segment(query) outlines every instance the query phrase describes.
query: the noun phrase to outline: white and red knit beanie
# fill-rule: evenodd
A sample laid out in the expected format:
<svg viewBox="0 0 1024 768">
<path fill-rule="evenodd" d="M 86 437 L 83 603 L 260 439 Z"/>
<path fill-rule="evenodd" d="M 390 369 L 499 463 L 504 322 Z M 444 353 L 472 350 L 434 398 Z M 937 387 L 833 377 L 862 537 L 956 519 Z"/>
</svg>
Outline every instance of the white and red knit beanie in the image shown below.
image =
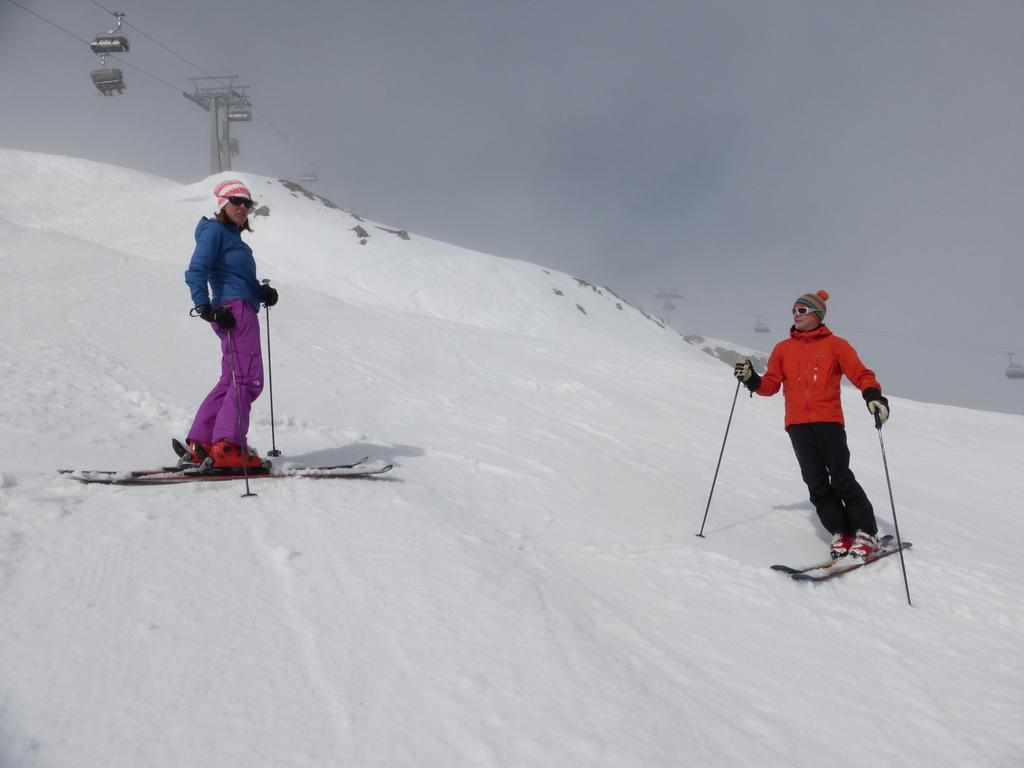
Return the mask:
<svg viewBox="0 0 1024 768">
<path fill-rule="evenodd" d="M 241 181 L 235 180 L 227 180 L 217 185 L 214 190 L 214 194 L 217 199 L 216 210 L 220 211 L 225 207 L 230 197 L 243 197 L 253 201 L 252 193 Z"/>
<path fill-rule="evenodd" d="M 815 293 L 807 293 L 801 296 L 794 302 L 794 306 L 801 305 L 808 306 L 812 312 L 818 314 L 820 320 L 823 321 L 827 310 L 826 303 L 829 298 L 828 292 L 824 290 L 820 290 Z"/>
</svg>

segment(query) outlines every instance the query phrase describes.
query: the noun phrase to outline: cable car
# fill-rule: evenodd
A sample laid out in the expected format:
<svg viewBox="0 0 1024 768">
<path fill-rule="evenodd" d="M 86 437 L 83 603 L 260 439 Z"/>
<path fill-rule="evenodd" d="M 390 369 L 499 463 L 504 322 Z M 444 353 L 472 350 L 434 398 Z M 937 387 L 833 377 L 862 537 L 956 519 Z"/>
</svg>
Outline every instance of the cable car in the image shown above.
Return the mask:
<svg viewBox="0 0 1024 768">
<path fill-rule="evenodd" d="M 124 93 L 125 85 L 122 70 L 115 68 L 101 68 L 90 73 L 93 82 L 100 94 L 107 96 Z"/>
<path fill-rule="evenodd" d="M 305 182 L 314 182 L 318 180 L 316 174 L 308 173 L 300 176 L 300 181 Z"/>
<path fill-rule="evenodd" d="M 227 115 L 227 119 L 232 122 L 252 121 L 252 111 L 246 108 L 234 107 L 228 109 Z"/>
<path fill-rule="evenodd" d="M 770 333 L 770 327 L 761 320 L 761 316 L 757 316 L 757 320 L 754 327 L 754 331 L 757 333 Z"/>
<path fill-rule="evenodd" d="M 1008 379 L 1024 379 L 1024 365 L 1021 365 L 1014 362 L 1014 356 L 1011 352 L 1009 355 L 1009 364 L 1006 369 L 1005 374 Z"/>
</svg>

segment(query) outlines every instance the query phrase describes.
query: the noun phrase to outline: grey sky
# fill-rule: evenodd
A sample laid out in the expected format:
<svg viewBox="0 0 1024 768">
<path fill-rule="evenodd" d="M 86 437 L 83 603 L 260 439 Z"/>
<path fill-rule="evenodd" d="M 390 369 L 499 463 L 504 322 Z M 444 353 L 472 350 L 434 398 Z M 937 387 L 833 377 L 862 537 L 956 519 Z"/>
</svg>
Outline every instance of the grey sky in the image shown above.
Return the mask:
<svg viewBox="0 0 1024 768">
<path fill-rule="evenodd" d="M 825 287 L 831 294 L 829 325 L 852 341 L 889 394 L 1024 413 L 1024 383 L 1003 377 L 1008 351 L 1024 352 L 1022 217 L 1024 206 L 1024 45 L 1024 2 L 721 0 L 623 3 L 450 0 L 217 4 L 151 1 L 100 5 L 127 11 L 127 21 L 212 74 L 238 74 L 250 88 L 257 119 L 234 127 L 242 149 L 236 168 L 294 178 L 312 168 L 321 177 L 314 189 L 381 221 L 460 245 L 549 265 L 608 286 L 652 312 L 660 309 L 652 294 L 672 287 L 685 294 L 672 317 L 675 327 L 767 348 L 788 330 L 790 302 L 801 293 Z M 0 1 L 0 145 L 111 161 L 191 183 L 208 174 L 208 116 L 178 94 L 198 71 L 130 29 L 133 50 L 122 58 L 167 82 L 166 86 L 126 67 L 127 94 L 106 99 L 95 95 L 87 74 L 98 60 L 85 46 L 9 3 Z M 110 17 L 89 0 L 18 0 L 86 40 L 110 27 Z M 753 335 L 756 314 L 772 327 L 771 335 Z"/>
</svg>

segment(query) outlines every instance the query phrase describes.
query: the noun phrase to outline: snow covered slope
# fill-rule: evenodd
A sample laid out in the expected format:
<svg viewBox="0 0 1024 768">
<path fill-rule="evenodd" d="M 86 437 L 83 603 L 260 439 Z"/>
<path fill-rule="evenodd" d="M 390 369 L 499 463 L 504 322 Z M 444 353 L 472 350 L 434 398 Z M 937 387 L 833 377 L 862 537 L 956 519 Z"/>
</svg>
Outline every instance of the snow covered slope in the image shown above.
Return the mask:
<svg viewBox="0 0 1024 768">
<path fill-rule="evenodd" d="M 827 537 L 816 523 L 783 430 L 781 400 L 739 396 L 705 534 L 696 539 L 736 388 L 727 367 L 604 290 L 542 266 L 465 251 L 347 213 L 280 181 L 242 174 L 266 209 L 247 238 L 282 297 L 271 316 L 276 443 L 288 460 L 323 462 L 366 455 L 397 464 L 391 482 L 262 481 L 249 499 L 235 483 L 138 489 L 82 486 L 54 474 L 57 467 L 142 467 L 169 461 L 169 437 L 183 434 L 218 369 L 217 345 L 205 323 L 191 318 L 183 275 L 197 218 L 210 210 L 212 178 L 189 186 L 80 160 L 0 150 L 0 278 L 5 289 L 0 401 L 0 616 L 0 766 L 82 768 L 220 766 L 845 766 L 1016 766 L 1023 751 L 1024 682 L 1019 648 L 1024 598 L 1016 550 L 1024 524 L 1024 419 L 896 399 L 884 437 L 902 535 L 915 543 L 906 560 L 914 608 L 907 607 L 897 558 L 828 584 L 803 586 L 768 570 L 770 563 L 820 560 Z M 854 466 L 887 533 L 893 524 L 877 436 L 858 393 L 844 392 Z M 272 441 L 267 394 L 254 407 L 251 442 L 265 452 Z"/>
</svg>

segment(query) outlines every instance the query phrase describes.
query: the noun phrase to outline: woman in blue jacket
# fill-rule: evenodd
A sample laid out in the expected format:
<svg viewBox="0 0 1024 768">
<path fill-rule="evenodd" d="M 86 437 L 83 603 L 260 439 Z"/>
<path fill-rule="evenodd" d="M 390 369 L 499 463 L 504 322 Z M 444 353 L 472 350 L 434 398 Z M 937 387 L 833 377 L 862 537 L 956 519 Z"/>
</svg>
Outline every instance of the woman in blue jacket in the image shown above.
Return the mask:
<svg viewBox="0 0 1024 768">
<path fill-rule="evenodd" d="M 206 320 L 220 340 L 222 355 L 220 378 L 200 406 L 188 434 L 188 444 L 193 462 L 200 462 L 204 453 L 212 457 L 215 467 L 262 467 L 263 461 L 246 443 L 251 405 L 263 389 L 263 372 L 258 314 L 260 302 L 272 307 L 277 301 L 277 290 L 259 282 L 251 248 L 242 240 L 241 232 L 251 230 L 248 219 L 254 205 L 250 190 L 239 180 L 221 182 L 213 191 L 218 201 L 215 219 L 202 218 L 195 230 L 196 246 L 184 279 L 192 294 L 193 314 Z"/>
</svg>

